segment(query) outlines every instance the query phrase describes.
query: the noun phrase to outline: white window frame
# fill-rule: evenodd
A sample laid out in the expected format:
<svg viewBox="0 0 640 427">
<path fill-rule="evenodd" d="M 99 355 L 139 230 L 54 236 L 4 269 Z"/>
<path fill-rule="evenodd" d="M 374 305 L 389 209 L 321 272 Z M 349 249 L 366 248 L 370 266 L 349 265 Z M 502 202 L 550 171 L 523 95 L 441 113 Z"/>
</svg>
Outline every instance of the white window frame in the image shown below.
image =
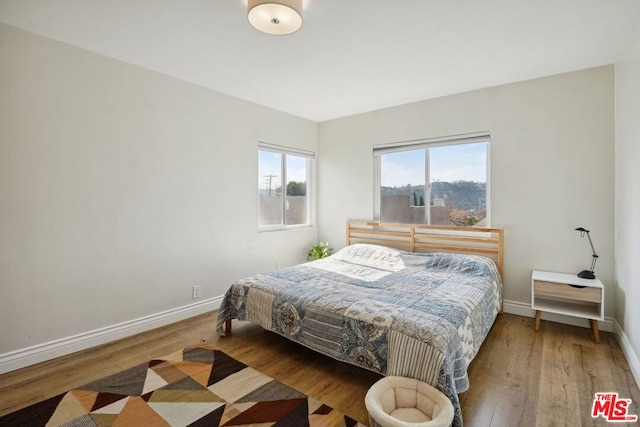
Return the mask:
<svg viewBox="0 0 640 427">
<path fill-rule="evenodd" d="M 487 143 L 486 150 L 486 219 L 487 227 L 490 227 L 491 222 L 490 191 L 490 136 L 489 132 L 473 133 L 415 140 L 374 145 L 373 149 L 374 173 L 374 220 L 380 221 L 381 213 L 381 156 L 384 154 L 421 149 L 425 149 L 425 201 L 429 201 L 431 194 L 429 148 L 450 145 L 457 145 L 483 142 Z M 430 209 L 426 209 L 427 220 L 427 224 L 431 224 Z"/>
<path fill-rule="evenodd" d="M 283 195 L 282 200 L 281 211 L 282 224 L 276 224 L 264 225 L 260 224 L 260 190 L 258 185 L 257 200 L 257 213 L 258 231 L 260 232 L 284 230 L 313 227 L 314 223 L 315 201 L 315 193 L 314 189 L 315 177 L 315 153 L 312 151 L 284 146 L 263 142 L 259 142 L 258 147 L 258 172 L 260 168 L 259 157 L 259 151 L 265 151 L 281 155 L 281 171 L 282 183 L 281 183 Z M 287 167 L 286 156 L 290 155 L 307 158 L 306 206 L 307 214 L 307 221 L 303 224 L 293 224 L 289 225 L 285 224 L 286 212 L 286 192 L 287 178 L 286 169 Z"/>
</svg>

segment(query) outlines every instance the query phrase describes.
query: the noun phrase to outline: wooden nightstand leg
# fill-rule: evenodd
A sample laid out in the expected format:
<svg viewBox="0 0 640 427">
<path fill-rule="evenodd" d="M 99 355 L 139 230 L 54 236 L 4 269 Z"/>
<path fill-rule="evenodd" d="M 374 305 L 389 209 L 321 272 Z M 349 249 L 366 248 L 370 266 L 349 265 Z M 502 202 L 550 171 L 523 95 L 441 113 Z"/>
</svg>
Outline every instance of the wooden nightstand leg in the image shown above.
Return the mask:
<svg viewBox="0 0 640 427">
<path fill-rule="evenodd" d="M 541 310 L 536 310 L 535 321 L 535 331 L 538 331 L 539 329 L 540 320 L 541 316 Z"/>
<path fill-rule="evenodd" d="M 593 330 L 594 336 L 594 341 L 597 343 L 601 342 L 600 341 L 598 326 L 598 324 L 597 320 L 591 319 L 591 326 Z"/>
</svg>

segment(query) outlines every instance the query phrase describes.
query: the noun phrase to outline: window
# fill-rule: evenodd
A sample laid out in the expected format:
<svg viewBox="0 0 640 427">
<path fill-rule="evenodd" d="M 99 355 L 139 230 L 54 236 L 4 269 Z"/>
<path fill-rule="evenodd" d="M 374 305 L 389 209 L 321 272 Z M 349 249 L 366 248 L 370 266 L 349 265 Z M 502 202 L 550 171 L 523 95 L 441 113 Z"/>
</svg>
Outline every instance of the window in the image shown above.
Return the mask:
<svg viewBox="0 0 640 427">
<path fill-rule="evenodd" d="M 264 230 L 269 230 L 307 226 L 311 226 L 311 218 L 312 182 L 311 178 L 314 153 L 310 152 L 260 143 L 258 153 L 258 184 L 259 206 L 259 229 Z"/>
<path fill-rule="evenodd" d="M 488 134 L 481 134 L 383 145 L 374 147 L 376 191 L 374 217 L 382 222 L 458 226 L 464 227 L 477 226 L 489 227 L 488 208 L 488 162 L 489 138 Z"/>
</svg>

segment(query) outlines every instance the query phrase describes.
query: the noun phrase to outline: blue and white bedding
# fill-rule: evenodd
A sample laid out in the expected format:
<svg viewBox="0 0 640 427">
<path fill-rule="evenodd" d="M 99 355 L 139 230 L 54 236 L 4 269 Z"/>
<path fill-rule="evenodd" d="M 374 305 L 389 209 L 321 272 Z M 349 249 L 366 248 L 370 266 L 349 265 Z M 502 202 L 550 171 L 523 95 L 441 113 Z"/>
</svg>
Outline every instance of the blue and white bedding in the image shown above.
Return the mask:
<svg viewBox="0 0 640 427">
<path fill-rule="evenodd" d="M 417 378 L 434 386 L 450 397 L 455 409 L 454 426 L 462 426 L 462 418 L 457 394 L 468 389 L 467 368 L 491 328 L 502 302 L 502 282 L 495 263 L 488 258 L 470 255 L 437 253 L 412 253 L 370 244 L 356 244 L 345 248 L 328 258 L 247 278 L 232 285 L 225 295 L 219 311 L 217 325 L 218 333 L 222 335 L 225 321 L 234 318 L 250 321 L 326 355 L 382 374 Z"/>
</svg>

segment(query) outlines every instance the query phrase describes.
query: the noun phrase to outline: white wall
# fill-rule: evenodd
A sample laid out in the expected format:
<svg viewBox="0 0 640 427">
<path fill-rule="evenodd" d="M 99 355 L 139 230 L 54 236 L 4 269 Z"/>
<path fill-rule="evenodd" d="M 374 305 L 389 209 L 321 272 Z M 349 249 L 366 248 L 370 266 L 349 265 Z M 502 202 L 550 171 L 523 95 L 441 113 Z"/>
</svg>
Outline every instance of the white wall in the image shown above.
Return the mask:
<svg viewBox="0 0 640 427">
<path fill-rule="evenodd" d="M 302 261 L 317 236 L 317 228 L 267 233 L 257 233 L 257 141 L 317 150 L 317 124 L 247 102 L 0 24 L 0 354 L 191 304 L 191 286 L 202 285 L 202 299 L 221 296 L 234 279 Z"/>
<path fill-rule="evenodd" d="M 507 300 L 530 304 L 530 275 L 532 269 L 577 272 L 589 266 L 591 259 L 590 245 L 573 229 L 581 225 L 589 229 L 600 257 L 595 271 L 606 285 L 605 316 L 614 316 L 613 248 L 614 242 L 614 104 L 613 66 L 606 66 L 425 101 L 325 122 L 319 124 L 319 196 L 319 238 L 338 248 L 345 245 L 345 222 L 349 219 L 371 219 L 373 214 L 373 169 L 372 146 L 377 144 L 490 130 L 490 192 L 491 226 L 505 228 L 505 296 Z"/>
<path fill-rule="evenodd" d="M 492 225 L 506 228 L 506 299 L 529 304 L 529 280 L 531 268 L 576 272 L 589 265 L 589 245 L 572 229 L 580 225 L 590 229 L 600 256 L 596 272 L 606 285 L 606 316 L 613 316 L 614 298 L 618 303 L 617 318 L 638 353 L 638 318 L 629 301 L 638 301 L 638 229 L 632 219 L 638 210 L 637 171 L 638 146 L 632 142 L 640 132 L 633 119 L 638 97 L 638 38 L 617 70 L 616 236 L 618 291 L 614 292 L 614 218 L 613 67 L 602 67 L 416 103 L 316 124 L 0 24 L 0 303 L 0 354 L 191 304 L 191 285 L 202 285 L 204 299 L 221 296 L 233 279 L 301 261 L 317 236 L 317 228 L 257 234 L 257 154 L 257 140 L 319 151 L 319 237 L 337 249 L 344 245 L 346 219 L 371 219 L 373 212 L 373 160 L 371 151 L 374 144 L 488 130 L 491 134 L 491 193 Z"/>
<path fill-rule="evenodd" d="M 623 55 L 616 64 L 615 81 L 616 110 L 615 183 L 616 213 L 615 218 L 615 243 L 616 261 L 615 270 L 617 282 L 616 295 L 616 319 L 622 329 L 623 335 L 622 343 L 636 378 L 640 380 L 640 313 L 638 306 L 640 299 L 640 187 L 640 93 L 640 24 L 631 42 Z"/>
</svg>

